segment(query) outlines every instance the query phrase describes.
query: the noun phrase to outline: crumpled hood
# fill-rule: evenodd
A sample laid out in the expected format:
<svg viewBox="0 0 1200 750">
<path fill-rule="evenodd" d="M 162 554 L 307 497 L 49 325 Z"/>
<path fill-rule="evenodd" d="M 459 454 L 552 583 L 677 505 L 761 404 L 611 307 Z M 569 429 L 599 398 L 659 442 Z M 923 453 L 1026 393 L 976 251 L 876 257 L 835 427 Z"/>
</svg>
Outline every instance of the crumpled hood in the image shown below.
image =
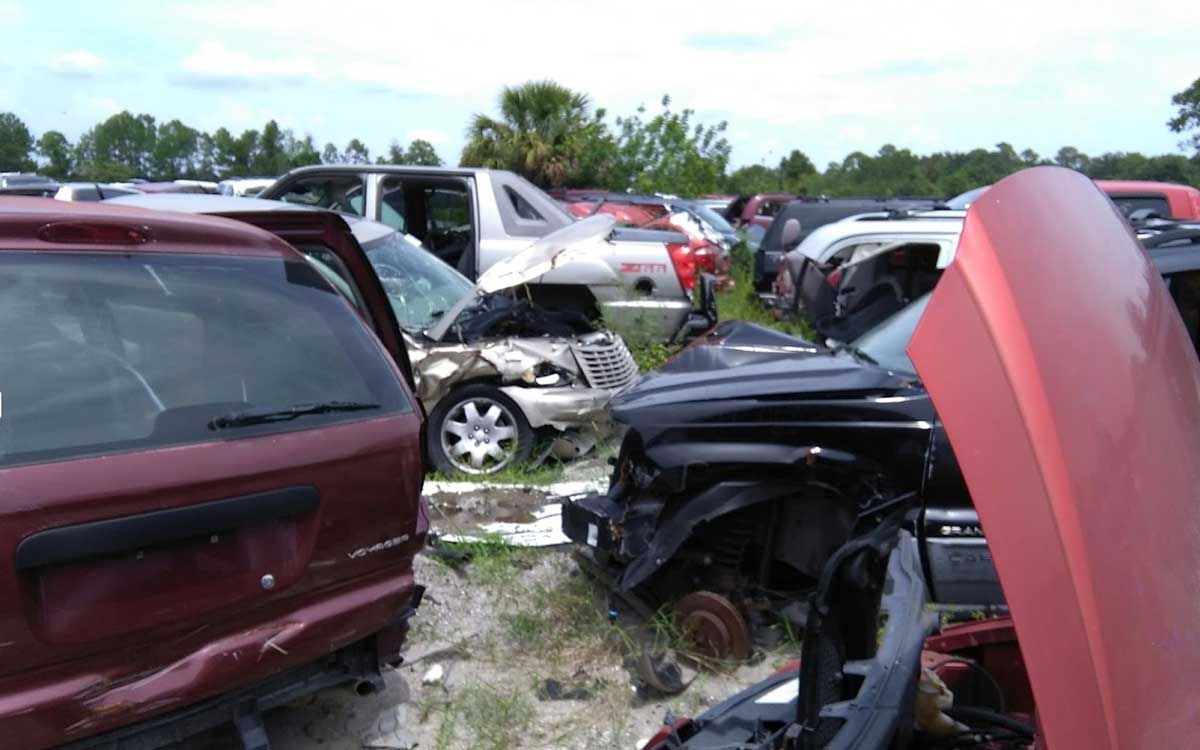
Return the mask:
<svg viewBox="0 0 1200 750">
<path fill-rule="evenodd" d="M 943 421 L 982 522 L 1013 618 L 1049 750 L 1191 747 L 1200 728 L 1194 697 L 1200 668 L 1200 527 L 1200 365 L 1169 293 L 1118 211 L 1090 179 L 1065 169 L 1044 167 L 1023 171 L 994 185 L 970 207 L 956 259 L 942 278 L 907 349 Z"/>
<path fill-rule="evenodd" d="M 478 297 L 534 281 L 548 272 L 592 251 L 588 246 L 611 235 L 616 224 L 612 216 L 594 215 L 577 221 L 539 239 L 523 250 L 494 264 L 479 277 L 470 293 L 461 298 L 427 333 L 430 338 L 440 341 L 462 312 Z"/>
<path fill-rule="evenodd" d="M 632 422 L 638 411 L 679 404 L 720 400 L 764 398 L 783 395 L 830 392 L 892 392 L 910 387 L 911 380 L 881 368 L 860 362 L 848 356 L 837 356 L 810 343 L 781 334 L 775 334 L 775 343 L 751 336 L 739 335 L 735 334 L 722 345 L 693 345 L 658 370 L 648 373 L 631 389 L 613 400 L 611 407 L 614 418 L 622 422 Z M 760 327 L 739 322 L 738 326 Z"/>
</svg>

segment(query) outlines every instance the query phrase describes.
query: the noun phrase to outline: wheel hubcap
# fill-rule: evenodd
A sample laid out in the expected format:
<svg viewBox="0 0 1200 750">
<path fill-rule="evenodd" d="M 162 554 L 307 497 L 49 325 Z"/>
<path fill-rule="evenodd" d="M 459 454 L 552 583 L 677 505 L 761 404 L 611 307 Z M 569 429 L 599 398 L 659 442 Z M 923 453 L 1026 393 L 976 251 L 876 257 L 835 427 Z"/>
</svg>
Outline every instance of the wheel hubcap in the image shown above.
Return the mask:
<svg viewBox="0 0 1200 750">
<path fill-rule="evenodd" d="M 460 471 L 473 474 L 492 473 L 508 465 L 518 450 L 518 436 L 515 419 L 506 407 L 494 400 L 483 397 L 475 397 L 459 403 L 449 411 L 442 426 L 441 439 L 443 451 L 451 463 Z"/>
</svg>

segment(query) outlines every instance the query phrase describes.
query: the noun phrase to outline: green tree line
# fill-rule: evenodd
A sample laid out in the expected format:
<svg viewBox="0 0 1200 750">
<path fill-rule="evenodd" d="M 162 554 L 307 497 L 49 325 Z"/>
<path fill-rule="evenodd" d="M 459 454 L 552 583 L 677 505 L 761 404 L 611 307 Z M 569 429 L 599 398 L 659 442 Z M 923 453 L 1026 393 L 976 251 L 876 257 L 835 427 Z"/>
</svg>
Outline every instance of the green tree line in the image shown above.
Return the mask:
<svg viewBox="0 0 1200 750">
<path fill-rule="evenodd" d="M 695 196 L 710 193 L 781 192 L 812 195 L 949 196 L 993 182 L 1024 167 L 1054 163 L 1100 179 L 1139 179 L 1200 184 L 1200 83 L 1199 79 L 1171 99 L 1178 113 L 1166 125 L 1185 139 L 1180 146 L 1196 152 L 1156 155 L 1117 151 L 1091 156 L 1067 145 L 1048 157 L 1001 142 L 990 148 L 920 154 L 887 143 L 872 155 L 858 150 L 820 170 L 801 149 L 792 150 L 776 164 L 754 164 L 729 171 L 728 122 L 702 123 L 691 109 L 673 109 L 670 96 L 663 96 L 653 112 L 645 106 L 609 122 L 607 110 L 593 106 L 588 96 L 547 80 L 502 89 L 495 116 L 479 112 L 469 120 L 460 165 L 512 169 L 544 187 L 582 187 Z M 59 131 L 47 131 L 36 138 L 14 113 L 0 113 L 0 170 L 38 170 L 57 179 L 122 180 L 134 177 L 215 179 L 251 175 L 274 176 L 298 166 L 322 163 L 372 164 L 368 147 L 356 137 L 342 148 L 327 142 L 319 151 L 311 135 L 301 137 L 269 120 L 260 130 L 201 132 L 175 119 L 159 124 L 152 115 L 121 112 L 90 128 L 73 144 Z M 395 141 L 373 163 L 440 165 L 442 161 L 431 143 L 415 139 L 406 149 Z"/>
<path fill-rule="evenodd" d="M 259 130 L 250 128 L 237 135 L 222 127 L 211 133 L 197 130 L 176 119 L 158 124 L 153 116 L 122 111 L 85 131 L 74 144 L 60 131 L 48 130 L 36 138 L 14 113 L 0 113 L 0 171 L 37 171 L 59 180 L 122 181 L 137 177 L 160 181 L 179 178 L 212 180 L 248 176 L 277 176 L 295 167 L 324 163 L 371 163 L 369 150 L 357 137 L 342 148 L 327 142 L 319 151 L 311 135 L 300 137 L 270 120 Z M 433 146 L 425 140 L 413 140 L 406 150 L 394 141 L 376 163 L 438 165 L 442 163 Z"/>
</svg>

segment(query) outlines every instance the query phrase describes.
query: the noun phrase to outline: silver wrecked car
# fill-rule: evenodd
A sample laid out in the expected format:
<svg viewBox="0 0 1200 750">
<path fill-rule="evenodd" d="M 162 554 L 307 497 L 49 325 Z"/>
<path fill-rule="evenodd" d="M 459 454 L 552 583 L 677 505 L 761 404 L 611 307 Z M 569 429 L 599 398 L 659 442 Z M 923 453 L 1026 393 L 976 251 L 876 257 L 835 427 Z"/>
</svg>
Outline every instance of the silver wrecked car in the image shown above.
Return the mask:
<svg viewBox="0 0 1200 750">
<path fill-rule="evenodd" d="M 489 269 L 474 283 L 426 250 L 414 239 L 378 222 L 342 214 L 385 289 L 409 353 L 418 395 L 427 411 L 426 440 L 430 461 L 443 473 L 489 474 L 555 452 L 560 458 L 586 453 L 608 426 L 606 407 L 612 396 L 628 388 L 638 378 L 638 366 L 619 335 L 598 328 L 581 313 L 546 309 L 532 303 L 522 287 L 586 251 L 566 249 L 608 236 L 614 226 L 611 217 L 599 216 L 576 222 L 546 236 Z M 229 216 L 279 210 L 315 210 L 275 201 L 214 195 L 167 194 L 127 196 L 107 202 L 167 210 Z M 351 302 L 359 299 L 352 282 L 320 238 L 290 240 Z"/>
</svg>

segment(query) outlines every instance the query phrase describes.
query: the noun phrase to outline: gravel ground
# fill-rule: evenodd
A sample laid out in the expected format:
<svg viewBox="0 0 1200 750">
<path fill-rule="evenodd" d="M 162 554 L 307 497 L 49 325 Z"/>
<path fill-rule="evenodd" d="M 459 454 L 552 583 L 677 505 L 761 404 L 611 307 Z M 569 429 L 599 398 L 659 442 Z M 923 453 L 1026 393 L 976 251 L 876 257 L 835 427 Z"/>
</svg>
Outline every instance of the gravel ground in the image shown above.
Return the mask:
<svg viewBox="0 0 1200 750">
<path fill-rule="evenodd" d="M 633 750 L 658 729 L 666 712 L 691 716 L 771 672 L 795 654 L 778 652 L 721 673 L 701 672 L 680 696 L 656 697 L 637 692 L 628 657 L 641 630 L 634 622 L 609 622 L 606 594 L 577 568 L 566 545 L 540 549 L 517 549 L 490 541 L 462 546 L 472 554 L 471 560 L 454 568 L 426 553 L 417 558 L 416 575 L 429 589 L 409 638 L 405 664 L 385 673 L 386 689 L 370 697 L 357 697 L 349 688 L 329 689 L 266 714 L 265 719 L 273 747 L 282 750 L 358 750 L 362 748 L 474 749 L 479 750 L 582 748 Z M 466 536 L 495 521 L 520 521 L 545 504 L 546 490 L 462 488 L 473 497 L 455 499 L 453 490 L 433 493 L 434 505 L 450 509 L 443 517 L 446 528 Z M 239 744 L 226 730 L 190 741 L 180 750 L 235 750 Z M 605 472 L 598 462 L 569 472 L 571 481 L 599 480 Z"/>
</svg>

